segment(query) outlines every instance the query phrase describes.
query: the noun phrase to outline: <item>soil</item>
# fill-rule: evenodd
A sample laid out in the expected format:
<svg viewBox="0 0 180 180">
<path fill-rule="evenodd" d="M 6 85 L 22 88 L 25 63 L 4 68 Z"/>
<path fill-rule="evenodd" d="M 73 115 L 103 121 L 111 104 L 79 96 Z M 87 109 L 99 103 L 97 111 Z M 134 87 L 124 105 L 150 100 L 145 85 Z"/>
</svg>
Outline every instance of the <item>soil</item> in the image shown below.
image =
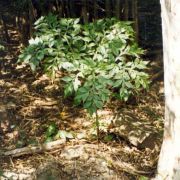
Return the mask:
<svg viewBox="0 0 180 180">
<path fill-rule="evenodd" d="M 152 177 L 155 172 L 161 143 L 161 139 L 157 146 L 152 149 L 146 148 L 137 148 L 121 137 L 111 132 L 111 140 L 107 140 L 109 129 L 111 129 L 110 122 L 103 122 L 101 128 L 100 140 L 99 145 L 94 136 L 94 132 L 93 121 L 81 107 L 74 107 L 72 98 L 64 99 L 63 92 L 63 87 L 58 78 L 54 82 L 48 77 L 40 72 L 33 74 L 28 66 L 16 63 L 21 47 L 19 40 L 18 28 L 14 25 L 14 18 L 7 8 L 1 7 L 8 20 L 6 22 L 10 39 L 8 43 L 3 39 L 3 31 L 1 31 L 0 38 L 5 46 L 5 51 L 0 53 L 0 66 L 1 70 L 0 75 L 0 151 L 37 145 L 47 141 L 47 130 L 50 125 L 55 124 L 56 130 L 63 130 L 72 134 L 73 138 L 67 138 L 67 142 L 59 149 L 52 151 L 39 154 L 32 154 L 14 158 L 12 157 L 0 157 L 0 170 L 8 177 L 14 179 L 37 179 L 41 180 L 50 179 L 57 179 L 68 180 L 72 179 L 111 180 L 115 179 L 124 180 L 131 180 L 142 179 L 142 176 Z M 108 113 L 112 115 L 120 111 L 122 116 L 128 112 L 138 121 L 146 120 L 156 129 L 158 133 L 162 134 L 163 124 L 164 105 L 163 86 L 162 80 L 157 80 L 151 86 L 148 92 L 143 92 L 139 98 L 131 100 L 125 104 L 114 100 L 105 107 L 103 111 L 99 111 L 102 120 Z M 151 63 L 150 72 L 152 76 L 157 63 Z"/>
</svg>

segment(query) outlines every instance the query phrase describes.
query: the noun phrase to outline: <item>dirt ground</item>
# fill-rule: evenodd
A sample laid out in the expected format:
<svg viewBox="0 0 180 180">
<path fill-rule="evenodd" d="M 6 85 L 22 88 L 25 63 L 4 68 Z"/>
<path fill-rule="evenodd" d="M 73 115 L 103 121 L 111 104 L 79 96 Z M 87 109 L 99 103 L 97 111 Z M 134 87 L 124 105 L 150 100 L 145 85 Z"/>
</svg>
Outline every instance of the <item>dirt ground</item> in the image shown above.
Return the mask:
<svg viewBox="0 0 180 180">
<path fill-rule="evenodd" d="M 151 177 L 155 173 L 161 142 L 160 138 L 158 145 L 152 149 L 148 148 L 138 148 L 116 134 L 111 133 L 112 140 L 105 140 L 110 128 L 110 117 L 120 111 L 123 118 L 128 112 L 132 118 L 137 121 L 145 120 L 160 134 L 162 134 L 163 124 L 164 105 L 163 86 L 162 80 L 157 80 L 151 86 L 149 91 L 144 93 L 137 99 L 124 104 L 114 100 L 105 107 L 100 113 L 102 122 L 100 140 L 99 145 L 93 134 L 95 130 L 93 124 L 93 119 L 89 117 L 81 107 L 74 107 L 72 98 L 64 99 L 63 94 L 63 87 L 58 79 L 53 82 L 45 75 L 40 72 L 33 74 L 28 66 L 16 63 L 18 56 L 20 47 L 17 30 L 13 23 L 12 16 L 7 23 L 10 42 L 8 43 L 4 41 L 5 51 L 0 53 L 0 134 L 0 152 L 18 148 L 36 146 L 43 143 L 47 140 L 46 136 L 47 128 L 52 124 L 56 125 L 57 130 L 63 130 L 72 133 L 73 137 L 68 139 L 61 147 L 55 150 L 41 153 L 35 153 L 18 157 L 9 157 L 0 156 L 0 175 L 4 174 L 4 179 L 27 179 L 37 179 L 41 180 L 50 179 L 64 180 L 79 179 L 84 180 L 88 179 L 93 180 L 114 180 L 137 180 L 135 179 L 143 180 L 142 176 Z M 151 63 L 150 71 L 152 76 L 157 63 Z M 3 40 L 2 26 L 0 37 Z"/>
</svg>

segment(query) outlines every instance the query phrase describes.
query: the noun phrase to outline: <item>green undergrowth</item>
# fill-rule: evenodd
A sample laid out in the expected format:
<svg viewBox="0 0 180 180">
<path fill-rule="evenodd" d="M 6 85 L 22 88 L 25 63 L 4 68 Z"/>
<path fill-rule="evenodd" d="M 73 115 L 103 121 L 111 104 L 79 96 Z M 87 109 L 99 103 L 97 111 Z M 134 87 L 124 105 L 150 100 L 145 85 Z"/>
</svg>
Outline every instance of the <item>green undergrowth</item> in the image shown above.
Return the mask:
<svg viewBox="0 0 180 180">
<path fill-rule="evenodd" d="M 138 96 L 142 89 L 147 89 L 149 84 L 149 77 L 145 70 L 147 69 L 147 62 L 142 60 L 140 56 L 144 54 L 144 50 L 140 49 L 135 40 L 134 33 L 131 22 L 122 22 L 113 18 L 109 19 L 101 19 L 88 24 L 81 24 L 79 19 L 68 19 L 62 18 L 60 19 L 56 16 L 51 14 L 47 16 L 42 17 L 35 22 L 35 32 L 33 37 L 29 41 L 29 45 L 23 49 L 19 57 L 19 62 L 23 62 L 29 64 L 33 72 L 40 70 L 41 69 L 53 78 L 55 78 L 57 74 L 61 74 L 60 80 L 64 87 L 64 96 L 66 97 L 70 96 L 74 97 L 74 105 L 82 105 L 87 112 L 96 117 L 97 135 L 99 134 L 99 124 L 98 109 L 102 109 L 104 105 L 114 97 L 122 101 L 127 101 L 130 96 Z"/>
</svg>

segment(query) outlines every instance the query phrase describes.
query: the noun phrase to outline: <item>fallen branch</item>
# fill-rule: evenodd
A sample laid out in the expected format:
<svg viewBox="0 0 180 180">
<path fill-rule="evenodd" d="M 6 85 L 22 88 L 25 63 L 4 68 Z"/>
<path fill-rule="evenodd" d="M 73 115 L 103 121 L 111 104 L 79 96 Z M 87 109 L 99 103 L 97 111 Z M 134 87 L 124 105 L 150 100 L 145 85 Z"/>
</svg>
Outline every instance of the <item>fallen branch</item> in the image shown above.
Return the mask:
<svg viewBox="0 0 180 180">
<path fill-rule="evenodd" d="M 5 156 L 19 157 L 20 156 L 30 154 L 39 153 L 47 151 L 54 150 L 60 148 L 63 143 L 64 145 L 66 141 L 65 139 L 61 139 L 56 141 L 46 143 L 44 144 L 32 147 L 28 147 L 20 148 L 4 152 L 1 152 L 0 155 Z"/>
</svg>

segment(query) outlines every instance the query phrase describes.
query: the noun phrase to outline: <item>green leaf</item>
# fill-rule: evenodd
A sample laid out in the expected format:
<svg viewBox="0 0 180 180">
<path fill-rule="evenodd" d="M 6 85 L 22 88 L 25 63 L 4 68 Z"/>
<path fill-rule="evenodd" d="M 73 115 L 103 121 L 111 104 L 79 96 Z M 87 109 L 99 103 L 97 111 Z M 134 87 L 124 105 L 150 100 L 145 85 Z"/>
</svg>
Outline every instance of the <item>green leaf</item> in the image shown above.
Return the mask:
<svg viewBox="0 0 180 180">
<path fill-rule="evenodd" d="M 101 96 L 102 101 L 105 102 L 107 101 L 109 97 L 108 94 L 102 93 Z"/>
<path fill-rule="evenodd" d="M 77 17 L 74 21 L 74 24 L 78 24 L 80 21 L 79 17 L 78 19 Z"/>
<path fill-rule="evenodd" d="M 81 84 L 81 83 L 78 78 L 75 78 L 75 81 L 73 83 L 74 90 L 77 91 L 79 87 Z"/>
<path fill-rule="evenodd" d="M 132 86 L 131 82 L 125 82 L 126 87 L 129 88 L 133 88 L 133 84 Z"/>
<path fill-rule="evenodd" d="M 87 109 L 91 107 L 92 103 L 91 101 L 86 101 L 83 106 L 86 110 Z"/>
<path fill-rule="evenodd" d="M 106 52 L 106 50 L 104 46 L 100 46 L 99 48 L 99 52 L 104 55 Z"/>
<path fill-rule="evenodd" d="M 137 72 L 133 70 L 132 70 L 129 72 L 132 79 L 135 79 L 137 75 Z"/>
<path fill-rule="evenodd" d="M 26 63 L 30 62 L 29 61 L 32 57 L 32 55 L 30 54 L 26 54 L 28 55 L 19 56 L 19 57 L 24 59 L 22 60 Z"/>
<path fill-rule="evenodd" d="M 100 61 L 104 59 L 102 55 L 100 54 L 95 54 L 93 58 L 94 59 Z"/>
<path fill-rule="evenodd" d="M 73 78 L 72 77 L 66 76 L 60 79 L 64 80 L 62 81 L 69 82 L 73 80 Z"/>
<path fill-rule="evenodd" d="M 103 105 L 103 102 L 101 101 L 97 101 L 99 100 L 94 99 L 94 102 L 96 106 L 98 109 L 102 109 Z"/>
<path fill-rule="evenodd" d="M 61 64 L 62 68 L 63 68 L 68 71 L 73 69 L 74 67 L 74 65 L 72 63 L 68 62 L 64 62 L 63 64 L 62 62 L 62 66 Z"/>
<path fill-rule="evenodd" d="M 87 93 L 89 90 L 85 87 L 81 87 L 78 89 L 78 93 Z"/>
<path fill-rule="evenodd" d="M 87 107 L 87 110 L 91 116 L 97 111 L 97 108 L 96 107 L 92 105 L 92 107 L 91 105 L 88 109 Z"/>
<path fill-rule="evenodd" d="M 90 42 L 92 40 L 88 37 L 84 37 L 83 40 L 86 42 Z"/>
<path fill-rule="evenodd" d="M 57 127 L 55 123 L 53 123 L 49 125 L 47 130 L 46 133 L 46 137 L 49 137 L 55 134 L 57 130 Z"/>
<path fill-rule="evenodd" d="M 73 85 L 74 84 L 70 83 L 66 85 L 64 90 L 64 94 L 66 98 L 67 97 L 71 95 L 72 95 L 74 88 L 73 89 Z"/>
<path fill-rule="evenodd" d="M 42 60 L 44 57 L 44 52 L 40 51 L 41 52 L 38 52 L 36 56 L 38 60 Z"/>
<path fill-rule="evenodd" d="M 34 72 L 35 71 L 37 66 L 36 65 L 36 64 L 32 62 L 28 64 L 30 65 L 32 71 Z"/>
<path fill-rule="evenodd" d="M 112 136 L 114 135 L 107 135 L 104 137 L 104 141 L 108 142 L 112 141 L 114 137 Z"/>
<path fill-rule="evenodd" d="M 91 43 L 87 45 L 89 46 L 87 47 L 91 48 L 97 45 L 95 43 Z"/>
<path fill-rule="evenodd" d="M 75 101 L 80 102 L 78 101 L 82 101 L 85 102 L 89 95 L 89 92 L 87 92 L 85 93 L 76 95 L 75 97 Z"/>
<path fill-rule="evenodd" d="M 45 143 L 52 142 L 53 141 L 53 137 L 47 137 L 45 141 Z"/>
<path fill-rule="evenodd" d="M 144 176 L 140 176 L 138 180 L 148 180 L 150 179 Z"/>
<path fill-rule="evenodd" d="M 111 48 L 113 54 L 116 56 L 120 55 L 119 54 L 119 52 L 118 48 L 117 48 L 114 46 L 112 46 L 112 50 Z"/>
<path fill-rule="evenodd" d="M 114 88 L 116 88 L 120 86 L 123 82 L 123 80 L 121 79 L 119 80 L 117 80 L 113 85 Z"/>
<path fill-rule="evenodd" d="M 58 136 L 62 139 L 66 139 L 67 135 L 67 132 L 63 130 L 59 130 L 56 136 Z"/>
</svg>

